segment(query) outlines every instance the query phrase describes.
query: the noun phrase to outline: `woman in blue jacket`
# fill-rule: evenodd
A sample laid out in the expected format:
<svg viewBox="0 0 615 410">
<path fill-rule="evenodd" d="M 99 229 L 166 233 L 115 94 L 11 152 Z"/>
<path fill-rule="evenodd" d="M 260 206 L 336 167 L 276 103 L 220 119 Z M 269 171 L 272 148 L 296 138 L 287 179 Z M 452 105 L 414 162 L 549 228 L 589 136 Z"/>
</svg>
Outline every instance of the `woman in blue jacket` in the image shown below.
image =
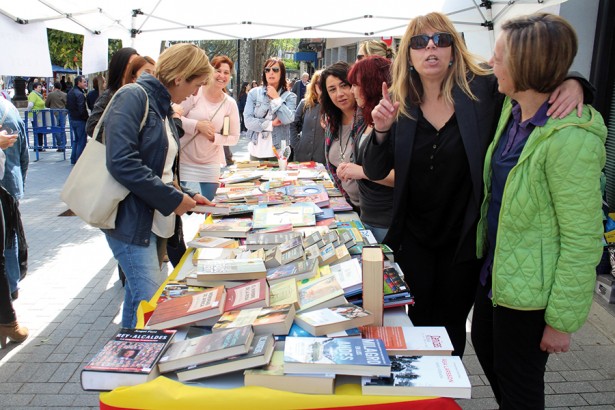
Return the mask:
<svg viewBox="0 0 615 410">
<path fill-rule="evenodd" d="M 177 129 L 172 119 L 173 111 L 170 103 L 180 103 L 206 82 L 213 70 L 204 52 L 194 45 L 185 43 L 172 46 L 161 54 L 156 67 L 155 75 L 143 74 L 134 85 L 125 86 L 116 93 L 103 120 L 106 138 L 107 167 L 111 175 L 130 191 L 129 195 L 120 203 L 114 229 L 104 231 L 111 250 L 126 275 L 125 296 L 122 323 L 123 327 L 134 327 L 136 323 L 136 310 L 140 300 L 149 300 L 165 279 L 160 268 L 160 261 L 168 239 L 173 237 L 178 226 L 175 219 L 195 207 L 196 203 L 210 203 L 202 195 L 183 191 L 178 182 L 179 168 L 179 139 Z M 147 118 L 142 130 L 141 123 L 146 114 Z"/>
</svg>

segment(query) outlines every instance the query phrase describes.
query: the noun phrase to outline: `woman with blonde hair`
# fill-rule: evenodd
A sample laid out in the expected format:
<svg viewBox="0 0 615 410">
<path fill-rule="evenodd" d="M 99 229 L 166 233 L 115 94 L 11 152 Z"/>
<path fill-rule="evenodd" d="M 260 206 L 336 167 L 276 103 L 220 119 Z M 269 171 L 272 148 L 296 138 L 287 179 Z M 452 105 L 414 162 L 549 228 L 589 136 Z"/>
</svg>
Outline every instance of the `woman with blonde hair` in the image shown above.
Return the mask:
<svg viewBox="0 0 615 410">
<path fill-rule="evenodd" d="M 291 145 L 293 149 L 294 157 L 294 161 L 315 161 L 323 164 L 326 162 L 325 155 L 325 143 L 323 122 L 320 113 L 320 104 L 319 100 L 322 92 L 320 85 L 320 77 L 323 70 L 318 70 L 313 75 L 310 82 L 307 87 L 305 98 L 301 100 L 295 112 L 295 117 L 294 121 L 291 125 Z"/>
<path fill-rule="evenodd" d="M 392 70 L 393 80 L 390 97 L 386 83 L 382 87 L 382 98 L 373 111 L 374 129 L 365 151 L 364 170 L 369 179 L 382 179 L 395 169 L 392 222 L 385 241 L 395 252 L 395 257 L 417 302 L 409 311 L 410 318 L 416 326 L 445 326 L 453 343 L 455 355 L 462 356 L 465 348 L 467 317 L 473 303 L 481 262 L 476 256 L 476 228 L 483 189 L 482 176 L 483 162 L 487 148 L 492 139 L 504 98 L 498 91 L 496 79 L 479 58 L 471 54 L 450 19 L 443 14 L 434 12 L 411 20 L 403 37 Z M 572 111 L 583 100 L 583 91 L 576 80 L 564 82 L 552 95 L 553 103 L 548 113 L 558 118 Z"/>
<path fill-rule="evenodd" d="M 234 99 L 225 93 L 230 80 L 233 69 L 233 63 L 229 57 L 221 55 L 213 58 L 211 63 L 215 70 L 213 75 L 206 84 L 202 85 L 197 93 L 181 103 L 182 117 L 182 124 L 186 134 L 181 140 L 181 183 L 194 182 L 199 184 L 201 194 L 210 200 L 214 198 L 218 185 L 221 164 L 226 164 L 223 146 L 232 146 L 238 142 L 240 133 L 240 123 L 238 107 Z"/>
<path fill-rule="evenodd" d="M 122 318 L 122 327 L 134 328 L 136 324 L 136 310 L 140 301 L 150 299 L 165 279 L 159 266 L 168 240 L 177 234 L 176 229 L 180 227 L 175 220 L 200 203 L 209 204 L 208 200 L 199 194 L 182 190 L 178 183 L 179 165 L 179 140 L 177 128 L 172 120 L 173 111 L 170 103 L 178 104 L 198 91 L 199 87 L 209 79 L 213 70 L 204 51 L 192 44 L 183 43 L 171 46 L 160 55 L 154 75 L 143 73 L 135 84 L 126 85 L 115 93 L 104 114 L 103 123 L 105 127 L 107 167 L 111 175 L 129 190 L 129 194 L 119 205 L 114 229 L 103 230 L 112 252 L 126 275 L 125 297 Z"/>
<path fill-rule="evenodd" d="M 356 61 L 359 61 L 364 58 L 368 56 L 375 55 L 386 58 L 390 60 L 394 59 L 394 52 L 387 44 L 380 40 L 366 40 L 361 43 L 358 50 L 357 55 Z"/>
</svg>

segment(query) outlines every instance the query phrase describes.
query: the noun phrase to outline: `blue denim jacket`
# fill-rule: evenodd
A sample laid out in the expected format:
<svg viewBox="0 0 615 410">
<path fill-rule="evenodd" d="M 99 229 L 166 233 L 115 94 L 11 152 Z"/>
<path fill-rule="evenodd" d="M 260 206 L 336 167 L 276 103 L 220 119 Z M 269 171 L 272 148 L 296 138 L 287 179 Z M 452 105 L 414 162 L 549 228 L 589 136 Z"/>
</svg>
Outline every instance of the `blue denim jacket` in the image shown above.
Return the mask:
<svg viewBox="0 0 615 410">
<path fill-rule="evenodd" d="M 280 95 L 281 101 L 281 105 L 272 104 L 272 100 L 266 95 L 266 87 L 257 87 L 249 91 L 243 115 L 244 117 L 244 122 L 247 129 L 247 137 L 252 140 L 258 137 L 258 134 L 270 126 L 270 120 L 266 119 L 268 113 L 271 109 L 272 119 L 279 119 L 283 125 L 272 128 L 272 143 L 278 150 L 280 147 L 280 141 L 285 140 L 290 146 L 290 124 L 294 121 L 294 117 L 297 101 L 297 96 L 291 92 L 285 91 Z"/>
<path fill-rule="evenodd" d="M 112 176 L 131 192 L 119 205 L 115 229 L 103 231 L 108 235 L 122 241 L 143 246 L 149 246 L 154 210 L 158 210 L 165 216 L 170 215 L 182 201 L 183 193 L 171 185 L 162 182 L 161 177 L 168 150 L 168 141 L 163 120 L 167 119 L 176 141 L 179 147 L 178 132 L 171 118 L 172 114 L 170 94 L 159 80 L 148 74 L 143 74 L 137 81 L 147 92 L 149 99 L 149 110 L 147 119 L 143 129 L 139 131 L 140 124 L 143 118 L 146 99 L 143 90 L 136 85 L 127 85 L 118 90 L 113 101 L 108 107 L 104 120 L 107 168 Z M 178 175 L 178 157 L 174 163 L 174 175 Z"/>
<path fill-rule="evenodd" d="M 3 123 L 14 130 L 18 131 L 18 137 L 14 145 L 8 148 L 4 152 L 6 157 L 5 170 L 0 183 L 15 199 L 20 200 L 23 198 L 26 175 L 29 163 L 29 156 L 27 143 L 24 123 L 21 119 L 18 111 L 14 105 L 0 96 L 0 119 L 7 113 Z"/>
</svg>

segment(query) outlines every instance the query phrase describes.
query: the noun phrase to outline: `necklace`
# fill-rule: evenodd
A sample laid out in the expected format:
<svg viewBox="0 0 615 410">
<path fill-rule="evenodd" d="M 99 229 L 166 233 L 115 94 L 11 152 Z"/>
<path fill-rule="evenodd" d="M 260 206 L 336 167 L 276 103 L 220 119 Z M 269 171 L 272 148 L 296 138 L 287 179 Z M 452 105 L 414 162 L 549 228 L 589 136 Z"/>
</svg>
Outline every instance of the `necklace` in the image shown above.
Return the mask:
<svg viewBox="0 0 615 410">
<path fill-rule="evenodd" d="M 343 135 L 341 135 L 341 126 L 339 131 L 340 133 L 339 143 L 340 145 L 340 162 L 346 162 L 346 152 L 348 148 L 350 141 L 352 140 L 354 145 L 355 130 L 357 111 L 356 107 L 353 115 L 353 119 L 350 133 L 343 147 L 342 146 L 342 139 Z M 353 150 L 351 150 L 349 156 L 349 162 L 354 162 Z"/>
</svg>

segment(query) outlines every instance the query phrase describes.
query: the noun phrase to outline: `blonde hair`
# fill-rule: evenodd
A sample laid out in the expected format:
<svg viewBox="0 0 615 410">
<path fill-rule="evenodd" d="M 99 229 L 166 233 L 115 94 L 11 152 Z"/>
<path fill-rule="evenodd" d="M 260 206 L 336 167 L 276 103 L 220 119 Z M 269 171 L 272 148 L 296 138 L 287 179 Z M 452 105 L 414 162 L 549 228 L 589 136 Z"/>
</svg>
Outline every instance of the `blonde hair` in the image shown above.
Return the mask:
<svg viewBox="0 0 615 410">
<path fill-rule="evenodd" d="M 305 94 L 305 98 L 304 111 L 308 109 L 312 108 L 318 104 L 319 104 L 319 97 L 315 87 L 319 86 L 320 78 L 322 70 L 317 70 L 319 71 L 315 71 L 308 86 Z"/>
<path fill-rule="evenodd" d="M 173 85 L 175 80 L 181 78 L 188 82 L 192 81 L 195 77 L 205 76 L 210 77 L 214 71 L 204 51 L 191 43 L 175 44 L 163 51 L 158 60 L 155 71 L 155 75 L 165 87 L 169 87 Z"/>
<path fill-rule="evenodd" d="M 394 53 L 392 49 L 388 45 L 382 41 L 378 40 L 366 40 L 360 44 L 359 49 L 358 55 L 368 56 L 373 55 L 384 57 L 390 59 L 394 59 Z"/>
<path fill-rule="evenodd" d="M 463 40 L 448 17 L 441 13 L 433 12 L 423 16 L 419 16 L 411 20 L 401 41 L 397 57 L 393 64 L 392 72 L 393 82 L 391 88 L 393 102 L 401 102 L 398 114 L 410 117 L 408 104 L 406 100 L 409 96 L 411 105 L 421 105 L 423 96 L 423 87 L 418 73 L 410 68 L 410 54 L 409 47 L 411 37 L 425 33 L 429 28 L 438 32 L 450 33 L 453 37 L 452 52 L 452 63 L 441 85 L 441 94 L 448 103 L 454 105 L 452 94 L 453 86 L 459 86 L 464 93 L 473 100 L 477 99 L 470 89 L 470 83 L 475 75 L 487 75 L 492 73 L 490 69 L 481 67 L 481 64 L 487 64 L 484 60 L 469 52 Z"/>
</svg>

